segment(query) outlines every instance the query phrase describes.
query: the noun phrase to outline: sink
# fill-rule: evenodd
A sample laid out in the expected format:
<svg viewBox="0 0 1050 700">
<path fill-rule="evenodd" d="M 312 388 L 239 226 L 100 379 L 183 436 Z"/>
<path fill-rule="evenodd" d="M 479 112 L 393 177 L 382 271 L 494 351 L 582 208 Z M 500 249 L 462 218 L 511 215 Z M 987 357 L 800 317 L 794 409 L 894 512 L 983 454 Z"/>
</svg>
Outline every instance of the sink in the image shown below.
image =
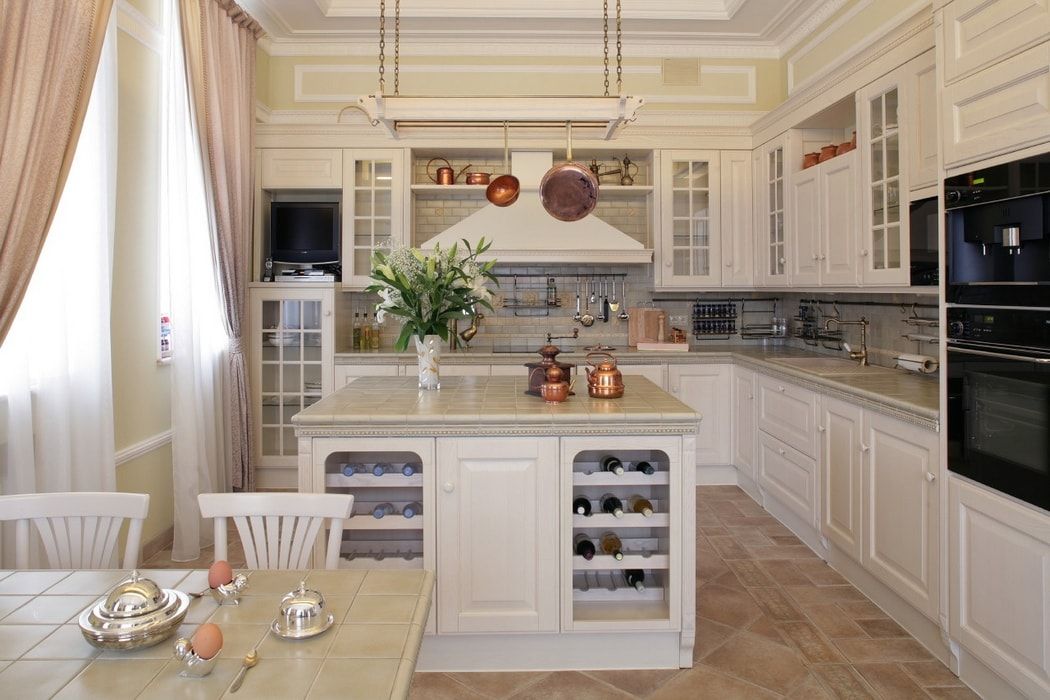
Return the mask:
<svg viewBox="0 0 1050 700">
<path fill-rule="evenodd" d="M 848 375 L 869 373 L 878 369 L 867 366 L 861 366 L 857 361 L 837 358 L 811 357 L 785 358 L 772 359 L 769 361 L 820 375 Z"/>
</svg>

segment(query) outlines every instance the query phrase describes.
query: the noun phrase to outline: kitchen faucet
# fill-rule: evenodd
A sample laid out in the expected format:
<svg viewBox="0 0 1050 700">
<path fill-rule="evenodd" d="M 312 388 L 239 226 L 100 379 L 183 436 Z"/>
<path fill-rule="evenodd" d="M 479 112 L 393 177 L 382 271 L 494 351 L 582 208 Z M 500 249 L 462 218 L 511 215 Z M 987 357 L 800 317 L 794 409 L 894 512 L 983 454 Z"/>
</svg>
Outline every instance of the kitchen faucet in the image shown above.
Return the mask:
<svg viewBox="0 0 1050 700">
<path fill-rule="evenodd" d="M 825 319 L 824 330 L 826 331 L 830 330 L 830 325 L 833 321 L 837 326 L 850 325 L 856 325 L 861 327 L 861 350 L 857 351 L 850 349 L 849 344 L 843 344 L 849 355 L 850 359 L 858 360 L 862 366 L 868 366 L 867 337 L 867 330 L 869 322 L 865 317 L 861 317 L 859 321 L 842 321 L 834 317 Z"/>
</svg>

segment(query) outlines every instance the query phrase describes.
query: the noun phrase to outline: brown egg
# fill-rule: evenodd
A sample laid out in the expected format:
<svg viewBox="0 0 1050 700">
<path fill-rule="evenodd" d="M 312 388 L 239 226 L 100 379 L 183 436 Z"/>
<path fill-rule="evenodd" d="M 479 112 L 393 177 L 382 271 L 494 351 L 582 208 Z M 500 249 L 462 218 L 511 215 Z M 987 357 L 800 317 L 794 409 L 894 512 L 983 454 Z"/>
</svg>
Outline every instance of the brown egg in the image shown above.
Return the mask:
<svg viewBox="0 0 1050 700">
<path fill-rule="evenodd" d="M 233 580 L 233 569 L 227 561 L 220 560 L 213 563 L 208 572 L 208 583 L 211 588 L 216 588 L 221 585 L 229 583 Z"/>
<path fill-rule="evenodd" d="M 220 652 L 223 645 L 223 636 L 221 630 L 216 624 L 210 623 L 204 623 L 196 630 L 191 639 L 191 645 L 194 652 L 203 659 L 210 659 Z"/>
</svg>

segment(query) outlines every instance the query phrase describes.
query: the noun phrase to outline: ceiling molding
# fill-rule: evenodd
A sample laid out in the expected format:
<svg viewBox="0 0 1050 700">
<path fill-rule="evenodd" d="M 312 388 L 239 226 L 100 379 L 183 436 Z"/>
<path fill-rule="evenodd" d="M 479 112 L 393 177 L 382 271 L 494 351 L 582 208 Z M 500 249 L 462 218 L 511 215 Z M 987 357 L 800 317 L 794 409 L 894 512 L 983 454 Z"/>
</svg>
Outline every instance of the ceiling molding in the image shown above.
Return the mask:
<svg viewBox="0 0 1050 700">
<path fill-rule="evenodd" d="M 625 19 L 672 20 L 732 20 L 745 0 L 662 0 L 658 3 L 639 3 L 622 8 L 622 15 Z M 557 0 L 532 0 L 528 3 L 488 4 L 484 10 L 485 17 L 511 19 L 592 19 L 596 16 L 594 8 Z M 401 18 L 447 18 L 468 19 L 478 16 L 478 3 L 467 0 L 414 0 L 401 8 Z M 313 0 L 322 15 L 329 18 L 377 18 L 378 14 L 374 0 Z M 388 16 L 393 17 L 393 9 L 388 7 Z"/>
<path fill-rule="evenodd" d="M 781 57 L 788 54 L 797 46 L 814 32 L 825 22 L 846 5 L 851 0 L 827 0 L 807 15 L 800 18 L 794 27 L 781 37 L 777 43 Z"/>
<path fill-rule="evenodd" d="M 116 22 L 118 28 L 147 48 L 156 53 L 160 53 L 163 48 L 163 33 L 160 26 L 126 0 L 118 0 L 116 7 Z"/>
</svg>

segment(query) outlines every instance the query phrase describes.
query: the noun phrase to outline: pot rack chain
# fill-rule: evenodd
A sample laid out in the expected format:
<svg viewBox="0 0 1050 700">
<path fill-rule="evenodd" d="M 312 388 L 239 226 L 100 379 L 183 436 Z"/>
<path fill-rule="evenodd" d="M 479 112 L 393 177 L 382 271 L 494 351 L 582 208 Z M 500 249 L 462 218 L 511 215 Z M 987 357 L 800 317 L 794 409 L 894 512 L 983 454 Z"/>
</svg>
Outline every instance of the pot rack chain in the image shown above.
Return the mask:
<svg viewBox="0 0 1050 700">
<path fill-rule="evenodd" d="M 622 19 L 621 0 L 616 0 L 616 70 L 617 96 L 622 95 Z M 609 44 L 609 5 L 608 0 L 603 0 L 603 35 L 604 57 L 604 96 L 610 96 Z"/>
<path fill-rule="evenodd" d="M 380 0 L 379 25 L 379 48 L 378 63 L 379 85 L 379 93 L 384 94 L 385 88 L 385 0 Z"/>
<path fill-rule="evenodd" d="M 386 14 L 386 0 L 380 0 L 379 25 L 379 53 L 378 57 L 379 91 L 381 95 L 385 93 L 385 36 Z M 399 95 L 399 55 L 400 33 L 400 0 L 395 0 L 394 45 L 394 96 Z"/>
</svg>

